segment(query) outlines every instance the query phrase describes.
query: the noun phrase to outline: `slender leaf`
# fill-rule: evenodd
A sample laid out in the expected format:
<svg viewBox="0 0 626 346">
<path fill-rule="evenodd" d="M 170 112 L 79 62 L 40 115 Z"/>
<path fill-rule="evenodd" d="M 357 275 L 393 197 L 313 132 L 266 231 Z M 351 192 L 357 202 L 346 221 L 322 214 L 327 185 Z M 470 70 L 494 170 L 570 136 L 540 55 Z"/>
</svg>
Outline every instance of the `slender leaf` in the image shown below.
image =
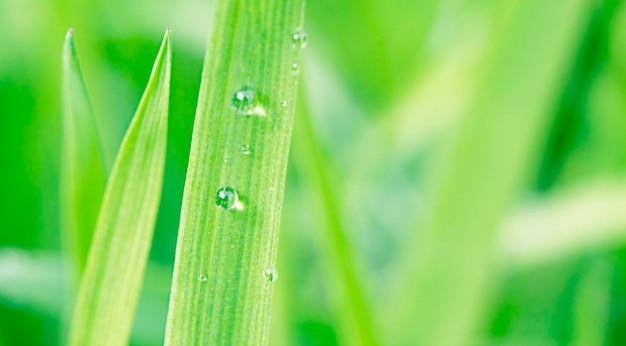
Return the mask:
<svg viewBox="0 0 626 346">
<path fill-rule="evenodd" d="M 124 139 L 116 160 L 107 186 L 85 272 L 81 284 L 70 336 L 70 345 L 122 345 L 127 343 L 146 265 L 160 198 L 165 162 L 169 89 L 171 58 L 170 34 L 169 29 L 165 35 L 149 81 L 134 118 Z"/>
<path fill-rule="evenodd" d="M 596 249 L 603 249 L 626 243 L 626 184 L 620 181 L 593 183 L 563 192 L 557 193 L 519 209 L 508 218 L 496 238 L 499 254 L 499 265 L 503 267 L 522 269 L 561 259 L 578 255 Z"/>
<path fill-rule="evenodd" d="M 78 273 L 82 273 L 86 264 L 87 256 L 103 194 L 106 181 L 106 176 L 101 148 L 101 143 L 93 111 L 80 67 L 75 45 L 73 28 L 67 32 L 63 53 L 63 80 L 62 84 L 63 102 L 63 146 L 61 182 L 61 220 L 64 242 L 68 251 L 72 254 Z"/>
<path fill-rule="evenodd" d="M 411 243 L 411 256 L 409 261 L 413 266 L 404 292 L 396 301 L 391 338 L 401 344 L 432 345 L 461 345 L 472 344 L 482 323 L 483 308 L 489 287 L 493 235 L 507 208 L 518 194 L 533 162 L 537 160 L 534 155 L 547 124 L 551 102 L 565 78 L 565 74 L 573 63 L 571 57 L 577 46 L 589 19 L 587 14 L 592 1 L 584 0 L 570 1 L 561 0 L 552 2 L 524 1 L 502 4 L 505 13 L 498 23 L 484 63 L 484 69 L 474 97 L 460 126 L 438 184 L 432 210 L 424 227 Z"/>
<path fill-rule="evenodd" d="M 572 340 L 572 344 L 578 346 L 600 346 L 606 344 L 607 327 L 609 323 L 611 302 L 611 283 L 615 271 L 614 266 L 615 262 L 615 258 L 601 258 L 592 259 L 583 270 L 578 286 L 574 310 L 574 324 Z"/>
<path fill-rule="evenodd" d="M 340 206 L 336 196 L 337 189 L 330 178 L 332 174 L 325 159 L 320 151 L 320 146 L 315 136 L 309 115 L 301 100 L 299 104 L 298 121 L 294 131 L 294 146 L 296 166 L 299 172 L 306 180 L 309 185 L 317 204 L 317 208 L 313 208 L 312 212 L 318 222 L 320 243 L 327 253 L 323 260 L 326 266 L 327 278 L 334 278 L 325 281 L 329 288 L 335 295 L 338 302 L 337 310 L 342 330 L 341 334 L 346 344 L 371 345 L 377 344 L 375 327 L 373 323 L 369 306 L 362 286 L 363 282 L 359 276 L 351 245 L 344 230 L 340 217 Z"/>
<path fill-rule="evenodd" d="M 274 271 L 282 200 L 295 103 L 299 53 L 303 40 L 302 31 L 303 0 L 256 1 L 224 0 L 217 3 L 212 32 L 205 63 L 184 194 L 165 341 L 166 345 L 267 344 L 269 335 L 269 317 L 272 288 L 277 275 Z"/>
</svg>

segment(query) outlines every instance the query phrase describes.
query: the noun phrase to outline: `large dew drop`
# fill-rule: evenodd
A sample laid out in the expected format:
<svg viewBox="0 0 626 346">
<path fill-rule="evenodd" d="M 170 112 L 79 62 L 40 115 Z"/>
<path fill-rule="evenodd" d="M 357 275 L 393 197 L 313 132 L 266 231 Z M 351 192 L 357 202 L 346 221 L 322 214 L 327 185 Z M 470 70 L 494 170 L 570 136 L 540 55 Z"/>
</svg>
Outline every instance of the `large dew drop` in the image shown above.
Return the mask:
<svg viewBox="0 0 626 346">
<path fill-rule="evenodd" d="M 259 93 L 255 89 L 248 86 L 244 86 L 236 91 L 232 99 L 232 104 L 238 114 L 245 115 L 256 115 L 265 116 L 266 113 L 261 103 L 259 97 Z"/>
<path fill-rule="evenodd" d="M 263 271 L 263 273 L 267 280 L 271 282 L 275 282 L 278 278 L 278 274 L 276 269 L 275 267 L 271 267 L 267 269 Z"/>
<path fill-rule="evenodd" d="M 223 209 L 227 210 L 231 210 L 235 208 L 239 205 L 238 195 L 237 191 L 233 188 L 229 186 L 225 186 L 218 190 L 216 194 L 215 201 L 218 206 Z"/>
<path fill-rule="evenodd" d="M 292 38 L 292 43 L 294 47 L 299 48 L 305 48 L 307 44 L 307 36 L 305 32 L 302 28 L 299 28 L 293 33 Z"/>
</svg>

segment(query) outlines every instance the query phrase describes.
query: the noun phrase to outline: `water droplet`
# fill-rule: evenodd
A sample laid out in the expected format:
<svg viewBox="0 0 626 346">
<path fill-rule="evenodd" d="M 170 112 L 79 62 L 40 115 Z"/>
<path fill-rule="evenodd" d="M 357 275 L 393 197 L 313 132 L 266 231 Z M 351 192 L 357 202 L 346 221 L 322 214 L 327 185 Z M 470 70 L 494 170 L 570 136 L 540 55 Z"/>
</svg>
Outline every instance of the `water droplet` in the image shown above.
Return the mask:
<svg viewBox="0 0 626 346">
<path fill-rule="evenodd" d="M 216 194 L 215 201 L 217 205 L 223 209 L 228 210 L 233 209 L 238 206 L 239 202 L 238 195 L 237 191 L 233 188 L 229 186 L 225 186 L 218 190 Z"/>
<path fill-rule="evenodd" d="M 298 64 L 297 63 L 293 63 L 291 67 L 291 71 L 292 75 L 298 75 L 299 73 L 299 69 L 300 69 Z"/>
<path fill-rule="evenodd" d="M 207 275 L 203 273 L 201 273 L 198 278 L 199 281 L 202 282 L 206 282 L 207 280 Z"/>
<path fill-rule="evenodd" d="M 283 107 L 287 107 L 288 104 L 286 100 L 282 100 L 280 104 L 282 108 Z"/>
<path fill-rule="evenodd" d="M 275 267 L 271 267 L 263 271 L 264 276 L 271 282 L 275 282 L 278 278 L 278 274 L 276 269 Z"/>
<path fill-rule="evenodd" d="M 299 28 L 293 33 L 292 38 L 292 42 L 294 47 L 301 48 L 305 48 L 307 44 L 307 36 L 303 29 Z"/>
<path fill-rule="evenodd" d="M 249 155 L 251 152 L 250 146 L 248 145 L 243 145 L 241 149 L 243 154 L 245 155 Z"/>
<path fill-rule="evenodd" d="M 267 114 L 261 105 L 258 92 L 254 89 L 248 86 L 244 86 L 235 92 L 232 101 L 233 106 L 239 114 L 244 115 L 259 115 L 263 116 Z"/>
</svg>

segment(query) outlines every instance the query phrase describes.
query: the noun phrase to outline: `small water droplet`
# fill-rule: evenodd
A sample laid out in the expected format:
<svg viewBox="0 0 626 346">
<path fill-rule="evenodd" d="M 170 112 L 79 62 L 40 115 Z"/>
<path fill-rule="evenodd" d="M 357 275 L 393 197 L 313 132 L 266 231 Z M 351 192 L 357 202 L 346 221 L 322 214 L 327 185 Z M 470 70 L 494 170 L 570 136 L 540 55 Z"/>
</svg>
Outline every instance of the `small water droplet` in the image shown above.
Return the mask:
<svg viewBox="0 0 626 346">
<path fill-rule="evenodd" d="M 294 47 L 301 48 L 305 48 L 307 44 L 307 36 L 305 32 L 302 28 L 299 28 L 293 33 L 292 38 L 292 42 Z"/>
<path fill-rule="evenodd" d="M 267 114 L 261 105 L 258 92 L 254 89 L 248 86 L 244 86 L 235 92 L 232 101 L 233 106 L 239 114 L 244 115 L 259 115 L 263 116 Z"/>
<path fill-rule="evenodd" d="M 287 107 L 288 104 L 286 100 L 282 100 L 280 104 L 282 108 L 283 107 Z"/>
<path fill-rule="evenodd" d="M 249 155 L 251 152 L 250 146 L 248 145 L 243 145 L 241 149 L 242 153 L 243 154 L 245 155 Z"/>
<path fill-rule="evenodd" d="M 263 271 L 264 276 L 271 282 L 275 282 L 278 278 L 278 274 L 276 269 L 275 267 L 271 267 Z"/>
<path fill-rule="evenodd" d="M 225 186 L 218 190 L 216 194 L 215 201 L 217 205 L 223 209 L 228 210 L 234 209 L 238 206 L 239 202 L 238 195 L 237 191 L 233 188 L 229 186 Z"/>
<path fill-rule="evenodd" d="M 300 68 L 298 64 L 299 63 L 293 63 L 291 67 L 291 71 L 292 75 L 298 75 L 299 73 Z"/>
<path fill-rule="evenodd" d="M 201 273 L 198 278 L 199 281 L 202 282 L 206 282 L 207 280 L 207 275 L 203 273 Z"/>
</svg>

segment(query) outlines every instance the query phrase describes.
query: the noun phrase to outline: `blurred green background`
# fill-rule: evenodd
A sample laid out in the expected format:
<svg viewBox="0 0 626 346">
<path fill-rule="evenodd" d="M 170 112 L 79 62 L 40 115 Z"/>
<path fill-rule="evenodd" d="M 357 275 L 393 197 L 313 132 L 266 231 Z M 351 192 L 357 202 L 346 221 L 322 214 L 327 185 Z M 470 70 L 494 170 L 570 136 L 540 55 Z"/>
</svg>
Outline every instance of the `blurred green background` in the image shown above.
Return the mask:
<svg viewBox="0 0 626 346">
<path fill-rule="evenodd" d="M 341 323 L 345 302 L 341 296 L 325 226 L 343 231 L 380 336 L 394 314 L 393 301 L 411 300 L 411 295 L 393 297 L 394 287 L 403 286 L 407 254 L 433 202 L 433 187 L 442 173 L 445 153 L 475 96 L 476 84 L 487 73 L 491 38 L 500 33 L 517 1 L 459 0 L 318 0 L 307 3 L 305 19 L 309 41 L 301 66 L 301 88 L 284 205 L 272 326 L 272 345 L 346 345 L 350 328 Z M 105 142 L 105 154 L 109 168 L 145 85 L 165 27 L 173 29 L 173 59 L 167 160 L 163 195 L 146 279 L 131 341 L 137 345 L 162 345 L 181 200 L 202 64 L 213 8 L 212 1 L 0 0 L 0 345 L 54 345 L 62 343 L 72 282 L 62 263 L 59 223 L 59 167 L 61 144 L 60 85 L 61 49 L 65 31 L 73 26 L 85 76 Z M 620 0 L 596 0 L 577 23 L 577 33 L 561 61 L 556 90 L 549 95 L 545 123 L 525 175 L 524 185 L 499 222 L 492 242 L 480 246 L 497 254 L 489 281 L 488 300 L 481 313 L 480 345 L 626 345 L 626 9 Z M 331 185 L 330 224 L 319 221 L 328 218 L 329 203 L 310 172 L 320 165 Z M 310 119 L 311 140 L 301 141 L 305 119 Z M 529 89 L 521 85 L 516 96 L 523 100 Z M 532 19 L 524 24 L 530 29 L 536 24 Z M 311 145 L 319 160 L 311 159 Z M 468 152 L 470 159 L 482 153 Z M 551 13 L 557 23 L 560 13 Z"/>
</svg>

